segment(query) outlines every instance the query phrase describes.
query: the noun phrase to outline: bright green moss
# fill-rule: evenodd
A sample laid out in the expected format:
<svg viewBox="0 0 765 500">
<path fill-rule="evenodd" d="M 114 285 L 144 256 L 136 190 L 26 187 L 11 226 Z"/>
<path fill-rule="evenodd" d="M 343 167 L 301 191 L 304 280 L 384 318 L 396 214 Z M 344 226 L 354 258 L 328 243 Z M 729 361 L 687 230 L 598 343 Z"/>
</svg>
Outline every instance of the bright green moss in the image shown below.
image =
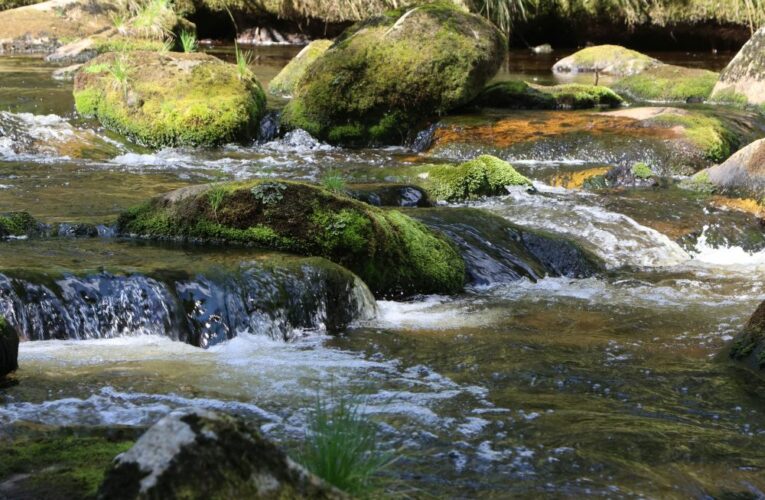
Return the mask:
<svg viewBox="0 0 765 500">
<path fill-rule="evenodd" d="M 480 17 L 468 14 L 442 2 L 436 2 L 412 10 L 400 9 L 384 16 L 374 17 L 351 27 L 337 39 L 331 49 L 309 66 L 295 87 L 292 101 L 286 106 L 281 123 L 288 129 L 301 128 L 320 138 L 336 143 L 356 145 L 400 143 L 426 120 L 465 104 L 474 98 L 499 67 L 505 52 L 505 40 L 497 30 Z"/>
<path fill-rule="evenodd" d="M 631 172 L 636 178 L 641 179 L 648 179 L 654 176 L 653 172 L 649 166 L 644 163 L 640 162 L 634 164 L 631 168 Z"/>
<path fill-rule="evenodd" d="M 681 126 L 687 138 L 700 149 L 706 158 L 711 161 L 718 162 L 725 160 L 731 154 L 737 143 L 737 137 L 725 127 L 720 119 L 695 112 L 687 113 L 665 113 L 651 119 L 652 122 L 668 127 Z"/>
<path fill-rule="evenodd" d="M 636 74 L 658 64 L 657 60 L 639 52 L 616 45 L 600 45 L 585 48 L 557 62 L 554 67 L 555 71 L 564 72 L 570 71 L 587 72 L 600 72 L 613 75 L 625 75 Z"/>
<path fill-rule="evenodd" d="M 22 236 L 27 235 L 33 232 L 37 229 L 38 223 L 28 212 L 12 212 L 11 213 L 0 215 L 0 237 L 15 236 Z"/>
<path fill-rule="evenodd" d="M 331 40 L 314 40 L 292 59 L 271 81 L 268 88 L 271 93 L 278 95 L 291 95 L 298 82 L 304 75 L 308 67 L 312 63 L 326 52 L 333 43 Z"/>
<path fill-rule="evenodd" d="M 132 442 L 123 440 L 114 441 L 98 437 L 82 437 L 65 435 L 20 439 L 0 446 L 0 478 L 7 478 L 17 474 L 30 476 L 20 479 L 20 487 L 25 490 L 37 492 L 39 498 L 94 498 L 107 469 L 116 455 L 126 451 L 132 446 Z"/>
<path fill-rule="evenodd" d="M 703 194 L 711 194 L 715 192 L 715 187 L 710 178 L 707 169 L 697 173 L 691 177 L 683 180 L 680 184 L 681 187 Z"/>
<path fill-rule="evenodd" d="M 636 101 L 661 102 L 677 102 L 700 101 L 706 100 L 710 96 L 719 76 L 716 72 L 670 65 L 659 65 L 645 70 L 638 74 L 630 76 L 620 80 L 613 86 L 616 91 Z"/>
<path fill-rule="evenodd" d="M 94 116 L 107 128 L 124 135 L 140 144 L 151 147 L 190 145 L 215 145 L 251 136 L 265 110 L 265 97 L 259 84 L 251 74 L 241 78 L 236 67 L 204 54 L 190 54 L 143 52 L 132 52 L 123 54 L 106 54 L 98 57 L 76 75 L 74 93 L 76 109 L 84 116 Z M 117 81 L 113 67 L 118 63 L 127 76 L 123 81 Z M 104 65 L 110 70 L 95 72 L 90 68 Z"/>
<path fill-rule="evenodd" d="M 94 48 L 98 54 L 113 52 L 117 52 L 121 53 L 135 51 L 148 51 L 161 52 L 166 50 L 165 42 L 155 39 L 127 37 L 112 37 L 108 38 L 94 38 Z"/>
<path fill-rule="evenodd" d="M 748 105 L 748 99 L 744 94 L 737 92 L 734 89 L 730 88 L 715 92 L 710 99 L 710 101 L 721 104 L 724 104 L 737 107 L 742 108 Z"/>
<path fill-rule="evenodd" d="M 461 291 L 465 277 L 464 263 L 451 242 L 404 215 L 379 209 L 316 186 L 288 181 L 257 180 L 212 185 L 202 189 L 179 191 L 124 212 L 118 222 L 119 232 L 154 238 L 167 238 L 204 241 L 223 240 L 288 251 L 304 255 L 325 257 L 357 273 L 378 296 L 393 296 L 420 293 L 455 293 Z"/>
</svg>

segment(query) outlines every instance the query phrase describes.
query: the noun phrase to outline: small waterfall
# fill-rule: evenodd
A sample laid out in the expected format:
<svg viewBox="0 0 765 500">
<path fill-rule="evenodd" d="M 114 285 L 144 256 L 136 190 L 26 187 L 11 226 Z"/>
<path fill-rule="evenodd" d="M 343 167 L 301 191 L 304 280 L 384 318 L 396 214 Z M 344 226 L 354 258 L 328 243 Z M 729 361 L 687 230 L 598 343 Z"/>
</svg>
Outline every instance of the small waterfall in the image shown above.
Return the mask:
<svg viewBox="0 0 765 500">
<path fill-rule="evenodd" d="M 267 335 L 271 338 L 289 340 L 307 330 L 340 332 L 352 321 L 372 319 L 376 312 L 376 303 L 366 286 L 352 273 L 320 259 L 304 259 L 297 264 L 273 265 L 269 263 L 247 263 L 234 270 L 216 269 L 192 277 L 182 272 L 163 271 L 149 276 L 138 274 L 122 275 L 106 272 L 85 276 L 66 275 L 55 278 L 40 274 L 0 274 L 0 313 L 28 340 L 111 338 L 139 334 L 162 335 L 200 347 L 208 347 L 230 339 L 241 332 Z"/>
</svg>

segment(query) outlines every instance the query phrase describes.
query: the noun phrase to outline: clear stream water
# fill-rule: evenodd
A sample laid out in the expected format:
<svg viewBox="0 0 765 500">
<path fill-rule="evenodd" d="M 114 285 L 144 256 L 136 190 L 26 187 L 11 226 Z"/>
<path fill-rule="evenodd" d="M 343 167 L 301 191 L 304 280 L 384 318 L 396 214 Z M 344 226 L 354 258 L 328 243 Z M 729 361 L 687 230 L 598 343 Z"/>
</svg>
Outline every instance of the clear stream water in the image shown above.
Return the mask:
<svg viewBox="0 0 765 500">
<path fill-rule="evenodd" d="M 236 337 L 203 350 L 172 339 L 159 322 L 152 328 L 116 327 L 89 339 L 22 342 L 17 385 L 0 389 L 0 426 L 8 428 L 25 423 L 56 425 L 148 425 L 173 408 L 192 405 L 247 414 L 259 419 L 265 432 L 291 449 L 298 445 L 316 394 L 334 390 L 365 393 L 365 410 L 379 422 L 385 446 L 401 456 L 390 469 L 392 496 L 485 498 L 602 496 L 607 497 L 700 498 L 745 494 L 760 499 L 765 490 L 765 385 L 713 359 L 765 297 L 765 239 L 761 223 L 751 215 L 713 207 L 705 200 L 677 188 L 599 193 L 556 187 L 555 175 L 604 166 L 581 158 L 536 162 L 527 158 L 516 166 L 536 181 L 538 193 L 517 192 L 472 204 L 519 225 L 566 235 L 603 260 L 607 271 L 589 279 L 551 277 L 474 287 L 457 297 L 427 296 L 403 302 L 387 301 L 365 304 L 370 319 L 355 322 L 336 337 L 325 333 L 326 312 L 320 302 L 308 328 L 273 329 L 274 315 L 239 331 Z M 345 150 L 298 137 L 263 144 L 231 145 L 213 150 L 180 149 L 151 152 L 125 142 L 74 116 L 70 83 L 51 80 L 52 69 L 37 58 L 0 58 L 0 210 L 27 210 L 45 222 L 108 222 L 126 207 L 176 187 L 215 180 L 268 176 L 315 180 L 328 170 L 374 176 L 391 167 L 427 159 L 404 148 Z M 269 258 L 269 254 L 250 249 L 200 249 L 105 239 L 12 240 L 0 244 L 0 273 L 21 277 L 53 290 L 70 276 L 109 273 L 150 278 L 169 288 L 167 275 L 220 276 L 243 262 Z M 522 77 L 550 84 L 552 62 L 563 54 L 539 57 L 516 51 L 498 78 Z M 256 72 L 265 84 L 295 52 L 293 48 L 257 48 Z M 657 54 L 668 62 L 720 69 L 731 54 Z M 103 292 L 112 306 L 118 299 Z"/>
</svg>

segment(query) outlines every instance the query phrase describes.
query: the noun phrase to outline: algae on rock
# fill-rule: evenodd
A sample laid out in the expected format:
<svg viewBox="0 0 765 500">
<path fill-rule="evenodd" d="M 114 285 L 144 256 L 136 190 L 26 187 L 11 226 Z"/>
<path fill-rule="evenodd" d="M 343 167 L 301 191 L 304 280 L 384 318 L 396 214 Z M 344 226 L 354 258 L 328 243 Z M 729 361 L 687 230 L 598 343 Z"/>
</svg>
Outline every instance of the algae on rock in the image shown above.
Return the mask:
<svg viewBox="0 0 765 500">
<path fill-rule="evenodd" d="M 646 69 L 638 74 L 629 76 L 618 81 L 612 85 L 615 91 L 635 101 L 654 102 L 699 102 L 707 100 L 712 92 L 718 77 L 717 73 L 706 70 L 661 64 Z"/>
<path fill-rule="evenodd" d="M 77 111 L 83 116 L 96 118 L 107 128 L 124 135 L 139 144 L 154 148 L 185 145 L 202 146 L 214 145 L 249 137 L 254 134 L 260 118 L 265 110 L 265 97 L 262 89 L 252 72 L 241 73 L 237 67 L 204 54 L 132 52 L 125 54 L 108 53 L 100 56 L 81 68 L 75 76 L 74 97 Z"/>
<path fill-rule="evenodd" d="M 624 100 L 608 87 L 582 84 L 563 84 L 551 86 L 536 85 L 521 81 L 506 81 L 493 84 L 484 89 L 472 104 L 482 106 L 516 109 L 583 109 L 597 107 L 619 107 Z"/>
<path fill-rule="evenodd" d="M 207 241 L 222 240 L 288 251 L 304 255 L 321 256 L 346 267 L 357 274 L 377 296 L 394 296 L 424 293 L 456 293 L 462 290 L 465 278 L 465 270 L 462 258 L 449 240 L 399 212 L 382 210 L 313 185 L 288 181 L 253 180 L 245 182 L 198 186 L 182 189 L 157 198 L 123 213 L 118 222 L 119 233 L 148 237 Z"/>
<path fill-rule="evenodd" d="M 356 24 L 344 32 L 329 50 L 311 64 L 294 89 L 292 100 L 283 111 L 282 124 L 289 129 L 303 129 L 323 140 L 348 145 L 387 144 L 403 143 L 423 122 L 470 102 L 497 71 L 506 53 L 506 40 L 498 30 L 483 18 L 462 11 L 444 2 L 437 2 L 409 9 L 400 9 Z"/>
<path fill-rule="evenodd" d="M 556 73 L 574 73 L 589 72 L 615 76 L 625 76 L 638 74 L 652 67 L 659 65 L 659 61 L 639 52 L 616 45 L 597 45 L 599 46 L 588 47 L 577 52 L 556 62 L 552 69 Z"/>
</svg>

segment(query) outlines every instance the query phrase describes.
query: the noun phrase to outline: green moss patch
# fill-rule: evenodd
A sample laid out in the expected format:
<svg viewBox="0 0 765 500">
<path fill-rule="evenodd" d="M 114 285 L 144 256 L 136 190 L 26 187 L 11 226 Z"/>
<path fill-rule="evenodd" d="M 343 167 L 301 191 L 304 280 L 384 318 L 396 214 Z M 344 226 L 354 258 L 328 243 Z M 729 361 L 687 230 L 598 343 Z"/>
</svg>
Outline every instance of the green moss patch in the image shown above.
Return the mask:
<svg viewBox="0 0 765 500">
<path fill-rule="evenodd" d="M 613 85 L 615 90 L 625 96 L 637 101 L 660 102 L 677 102 L 704 101 L 710 96 L 718 78 L 718 74 L 708 70 L 688 68 L 670 65 L 659 65 L 645 70 L 638 74 L 626 77 Z"/>
<path fill-rule="evenodd" d="M 553 70 L 558 73 L 595 72 L 607 75 L 622 76 L 638 74 L 647 69 L 660 64 L 658 60 L 636 51 L 615 45 L 600 45 L 583 49 L 555 63 Z"/>
<path fill-rule="evenodd" d="M 308 45 L 302 50 L 273 78 L 269 84 L 269 91 L 274 94 L 279 95 L 291 95 L 293 92 L 298 82 L 304 75 L 307 69 L 310 65 L 330 48 L 333 42 L 330 40 L 315 40 Z"/>
<path fill-rule="evenodd" d="M 154 148 L 183 145 L 204 146 L 220 144 L 252 136 L 265 109 L 265 97 L 260 85 L 250 71 L 242 76 L 235 66 L 203 54 L 140 52 L 101 55 L 82 68 L 75 77 L 74 95 L 76 108 L 81 115 L 97 118 L 106 128 L 122 134 L 140 144 Z"/>
<path fill-rule="evenodd" d="M 19 438 L 12 441 L 0 441 L 0 477 L 6 479 L 16 476 L 11 497 L 16 495 L 25 498 L 95 498 L 97 490 L 107 470 L 115 456 L 128 450 L 133 443 L 130 439 L 115 433 L 115 437 L 90 436 L 92 435 L 79 436 L 73 431 L 62 430 L 58 432 Z"/>
<path fill-rule="evenodd" d="M 520 81 L 507 81 L 494 84 L 483 90 L 474 103 L 483 106 L 517 109 L 583 109 L 597 107 L 618 107 L 623 101 L 621 97 L 607 87 L 582 84 L 564 84 L 552 86 L 535 85 Z"/>
<path fill-rule="evenodd" d="M 18 237 L 23 236 L 27 236 L 39 232 L 40 224 L 28 212 L 12 212 L 0 215 L 0 238 L 13 236 Z"/>
<path fill-rule="evenodd" d="M 641 179 L 647 179 L 652 178 L 654 174 L 651 168 L 645 163 L 640 162 L 635 164 L 631 167 L 630 171 L 636 178 Z"/>
<path fill-rule="evenodd" d="M 505 55 L 506 41 L 498 30 L 481 17 L 467 13 L 443 1 L 410 9 L 402 9 L 358 23 L 344 32 L 330 49 L 309 66 L 294 89 L 293 99 L 284 110 L 281 123 L 288 129 L 301 128 L 320 138 L 335 143 L 354 145 L 401 143 L 425 121 L 471 101 L 497 71 Z"/>
<path fill-rule="evenodd" d="M 682 127 L 688 140 L 700 149 L 705 158 L 711 161 L 718 162 L 725 160 L 738 146 L 738 139 L 735 133 L 728 129 L 721 119 L 696 112 L 688 112 L 684 113 L 663 113 L 646 121 L 646 123 L 669 127 Z"/>
<path fill-rule="evenodd" d="M 287 251 L 304 255 L 321 256 L 346 267 L 360 276 L 377 296 L 394 296 L 421 293 L 455 293 L 461 291 L 465 280 L 465 267 L 460 255 L 450 241 L 397 211 L 384 211 L 316 186 L 295 182 L 258 180 L 241 183 L 229 183 L 191 188 L 171 193 L 130 210 L 121 216 L 118 223 L 120 233 L 151 237 L 208 241 L 222 240 Z"/>
</svg>

